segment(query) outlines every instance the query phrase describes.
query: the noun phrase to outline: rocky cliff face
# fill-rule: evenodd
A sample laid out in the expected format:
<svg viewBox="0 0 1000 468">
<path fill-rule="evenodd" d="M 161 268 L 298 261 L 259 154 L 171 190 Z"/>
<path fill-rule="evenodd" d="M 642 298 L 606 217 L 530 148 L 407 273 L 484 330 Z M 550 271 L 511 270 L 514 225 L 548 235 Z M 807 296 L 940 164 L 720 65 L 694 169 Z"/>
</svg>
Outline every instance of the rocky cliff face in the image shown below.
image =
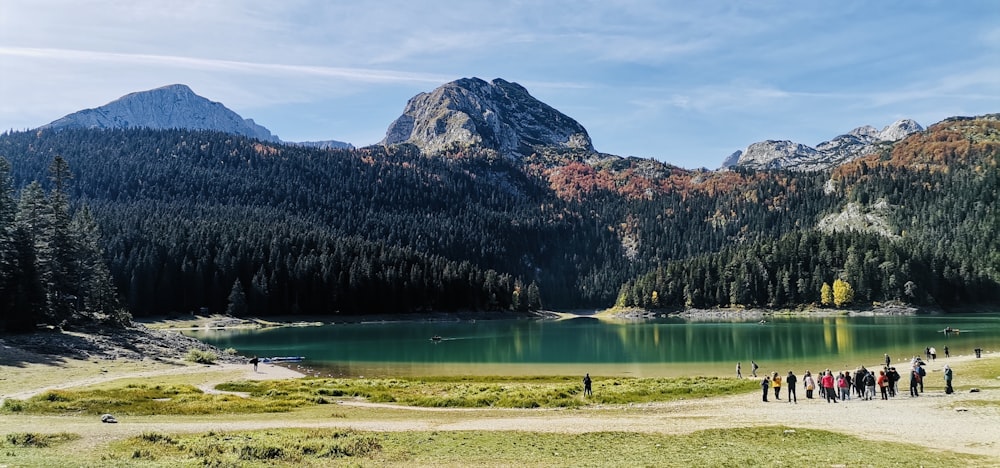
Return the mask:
<svg viewBox="0 0 1000 468">
<path fill-rule="evenodd" d="M 859 127 L 848 133 L 818 144 L 815 148 L 786 140 L 780 141 L 769 140 L 752 144 L 745 150 L 729 156 L 723 163 L 723 167 L 739 166 L 760 169 L 789 169 L 803 171 L 821 170 L 841 164 L 874 151 L 880 143 L 897 141 L 913 133 L 925 130 L 917 122 L 907 119 L 894 122 L 880 131 L 870 126 Z"/>
<path fill-rule="evenodd" d="M 476 78 L 464 78 L 444 85 L 428 93 L 421 93 L 409 100 L 402 115 L 391 124 L 382 143 L 387 144 L 411 143 L 430 155 L 449 149 L 477 146 L 493 149 L 506 156 L 517 158 L 529 155 L 540 147 L 570 148 L 594 151 L 588 132 L 576 121 L 531 96 L 523 86 L 498 79 L 489 82 Z"/>
<path fill-rule="evenodd" d="M 279 142 L 278 137 L 262 126 L 258 125 L 251 119 L 244 119 L 240 116 L 220 103 L 209 100 L 196 94 L 186 85 L 176 84 L 146 91 L 131 93 L 103 106 L 84 110 L 70 114 L 42 127 L 54 129 L 65 128 L 135 128 L 212 130 L 241 135 L 266 141 Z"/>
</svg>

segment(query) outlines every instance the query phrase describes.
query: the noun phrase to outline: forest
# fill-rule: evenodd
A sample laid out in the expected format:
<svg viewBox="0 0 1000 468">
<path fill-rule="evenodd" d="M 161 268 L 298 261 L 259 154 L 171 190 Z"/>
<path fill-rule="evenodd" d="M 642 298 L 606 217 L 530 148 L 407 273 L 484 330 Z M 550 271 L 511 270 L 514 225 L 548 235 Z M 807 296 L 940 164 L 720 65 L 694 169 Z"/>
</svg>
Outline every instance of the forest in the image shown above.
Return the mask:
<svg viewBox="0 0 1000 468">
<path fill-rule="evenodd" d="M 820 172 L 683 170 L 657 161 L 568 151 L 540 153 L 518 161 L 475 148 L 456 148 L 448 154 L 429 156 L 408 145 L 340 150 L 325 150 L 275 144 L 220 133 L 179 130 L 83 130 L 8 132 L 0 136 L 0 274 L 7 328 L 17 328 L 34 320 L 56 322 L 72 317 L 228 312 L 237 315 L 423 313 L 433 311 L 517 311 L 618 306 L 656 308 L 735 306 L 778 307 L 819 304 L 863 306 L 890 300 L 943 307 L 996 300 L 1000 250 L 995 237 L 1000 219 L 995 202 L 1000 182 L 1000 127 L 994 115 L 980 118 L 946 120 L 879 153 Z M 881 206 L 892 232 L 817 228 L 820 220 L 848 205 Z"/>
</svg>

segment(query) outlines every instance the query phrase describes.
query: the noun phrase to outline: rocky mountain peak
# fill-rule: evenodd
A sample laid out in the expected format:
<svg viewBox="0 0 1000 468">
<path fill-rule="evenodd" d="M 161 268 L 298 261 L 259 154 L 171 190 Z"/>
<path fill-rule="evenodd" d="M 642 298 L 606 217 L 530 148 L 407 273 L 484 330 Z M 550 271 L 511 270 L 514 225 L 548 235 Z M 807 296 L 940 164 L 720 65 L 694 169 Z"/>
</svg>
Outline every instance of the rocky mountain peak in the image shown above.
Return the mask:
<svg viewBox="0 0 1000 468">
<path fill-rule="evenodd" d="M 722 167 L 740 166 L 761 169 L 789 169 L 803 171 L 821 170 L 839 165 L 874 151 L 880 143 L 897 141 L 911 134 L 925 130 L 916 122 L 909 119 L 901 119 L 885 127 L 881 131 L 869 125 L 856 128 L 847 133 L 821 143 L 813 147 L 789 141 L 775 141 L 771 140 L 751 144 L 746 150 L 732 154 L 724 160 Z"/>
<path fill-rule="evenodd" d="M 498 78 L 488 82 L 478 78 L 463 78 L 443 85 L 428 93 L 420 93 L 409 100 L 402 115 L 389 126 L 383 144 L 412 143 L 427 153 L 437 153 L 458 147 L 479 146 L 495 150 L 506 156 L 518 158 L 528 155 L 542 147 L 570 148 L 593 151 L 593 145 L 585 128 L 571 118 L 535 98 L 521 85 Z"/>
<path fill-rule="evenodd" d="M 154 89 L 131 93 L 100 107 L 82 110 L 65 116 L 42 127 L 54 129 L 67 128 L 131 128 L 212 130 L 241 135 L 266 141 L 280 141 L 276 135 L 272 135 L 269 130 L 250 119 L 244 119 L 240 116 L 220 103 L 209 100 L 194 93 L 188 86 L 181 84 L 174 84 Z"/>
</svg>

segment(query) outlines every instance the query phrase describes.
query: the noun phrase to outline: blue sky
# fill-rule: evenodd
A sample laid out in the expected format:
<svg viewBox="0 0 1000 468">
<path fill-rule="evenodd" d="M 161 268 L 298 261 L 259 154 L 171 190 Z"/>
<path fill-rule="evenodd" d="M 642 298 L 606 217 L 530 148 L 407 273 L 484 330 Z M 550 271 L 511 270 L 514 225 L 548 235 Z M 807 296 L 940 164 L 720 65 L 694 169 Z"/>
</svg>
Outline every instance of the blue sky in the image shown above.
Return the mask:
<svg viewBox="0 0 1000 468">
<path fill-rule="evenodd" d="M 337 139 L 360 146 L 378 142 L 412 96 L 461 77 L 501 78 L 523 84 L 534 96 L 584 124 L 600 152 L 654 158 L 688 168 L 716 168 L 727 155 L 761 139 L 786 139 L 813 145 L 862 125 L 885 126 L 900 118 L 911 118 L 926 126 L 950 116 L 1000 113 L 1000 2 L 989 0 L 947 1 L 573 1 L 219 0 L 4 0 L 0 5 L 0 130 L 34 128 L 72 112 L 101 105 L 128 93 L 179 82 L 253 120 L 289 141 Z"/>
</svg>

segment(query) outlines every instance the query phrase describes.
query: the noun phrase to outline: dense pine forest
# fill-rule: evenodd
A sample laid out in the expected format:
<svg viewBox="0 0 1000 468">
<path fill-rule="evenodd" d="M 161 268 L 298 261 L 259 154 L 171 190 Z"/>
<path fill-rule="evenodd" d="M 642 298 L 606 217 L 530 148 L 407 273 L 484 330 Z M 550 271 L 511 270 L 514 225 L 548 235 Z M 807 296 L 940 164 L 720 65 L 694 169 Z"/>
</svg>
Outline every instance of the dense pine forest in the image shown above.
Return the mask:
<svg viewBox="0 0 1000 468">
<path fill-rule="evenodd" d="M 862 305 L 891 300 L 943 306 L 996 300 L 1000 288 L 997 195 L 1000 184 L 1000 122 L 989 118 L 948 120 L 872 155 L 824 172 L 688 171 L 654 161 L 565 151 L 513 160 L 485 150 L 463 149 L 430 158 L 409 145 L 326 151 L 267 143 L 220 133 L 177 130 L 74 130 L 5 133 L 0 138 L 0 285 L 7 328 L 22 329 L 35 320 L 52 323 L 89 314 L 119 321 L 129 312 L 136 315 L 205 311 L 244 314 L 363 314 L 469 310 L 502 311 L 619 306 L 658 308 L 732 306 L 790 307 L 803 304 Z M 850 206 L 878 215 L 888 229 L 825 223 L 823 219 Z"/>
</svg>

